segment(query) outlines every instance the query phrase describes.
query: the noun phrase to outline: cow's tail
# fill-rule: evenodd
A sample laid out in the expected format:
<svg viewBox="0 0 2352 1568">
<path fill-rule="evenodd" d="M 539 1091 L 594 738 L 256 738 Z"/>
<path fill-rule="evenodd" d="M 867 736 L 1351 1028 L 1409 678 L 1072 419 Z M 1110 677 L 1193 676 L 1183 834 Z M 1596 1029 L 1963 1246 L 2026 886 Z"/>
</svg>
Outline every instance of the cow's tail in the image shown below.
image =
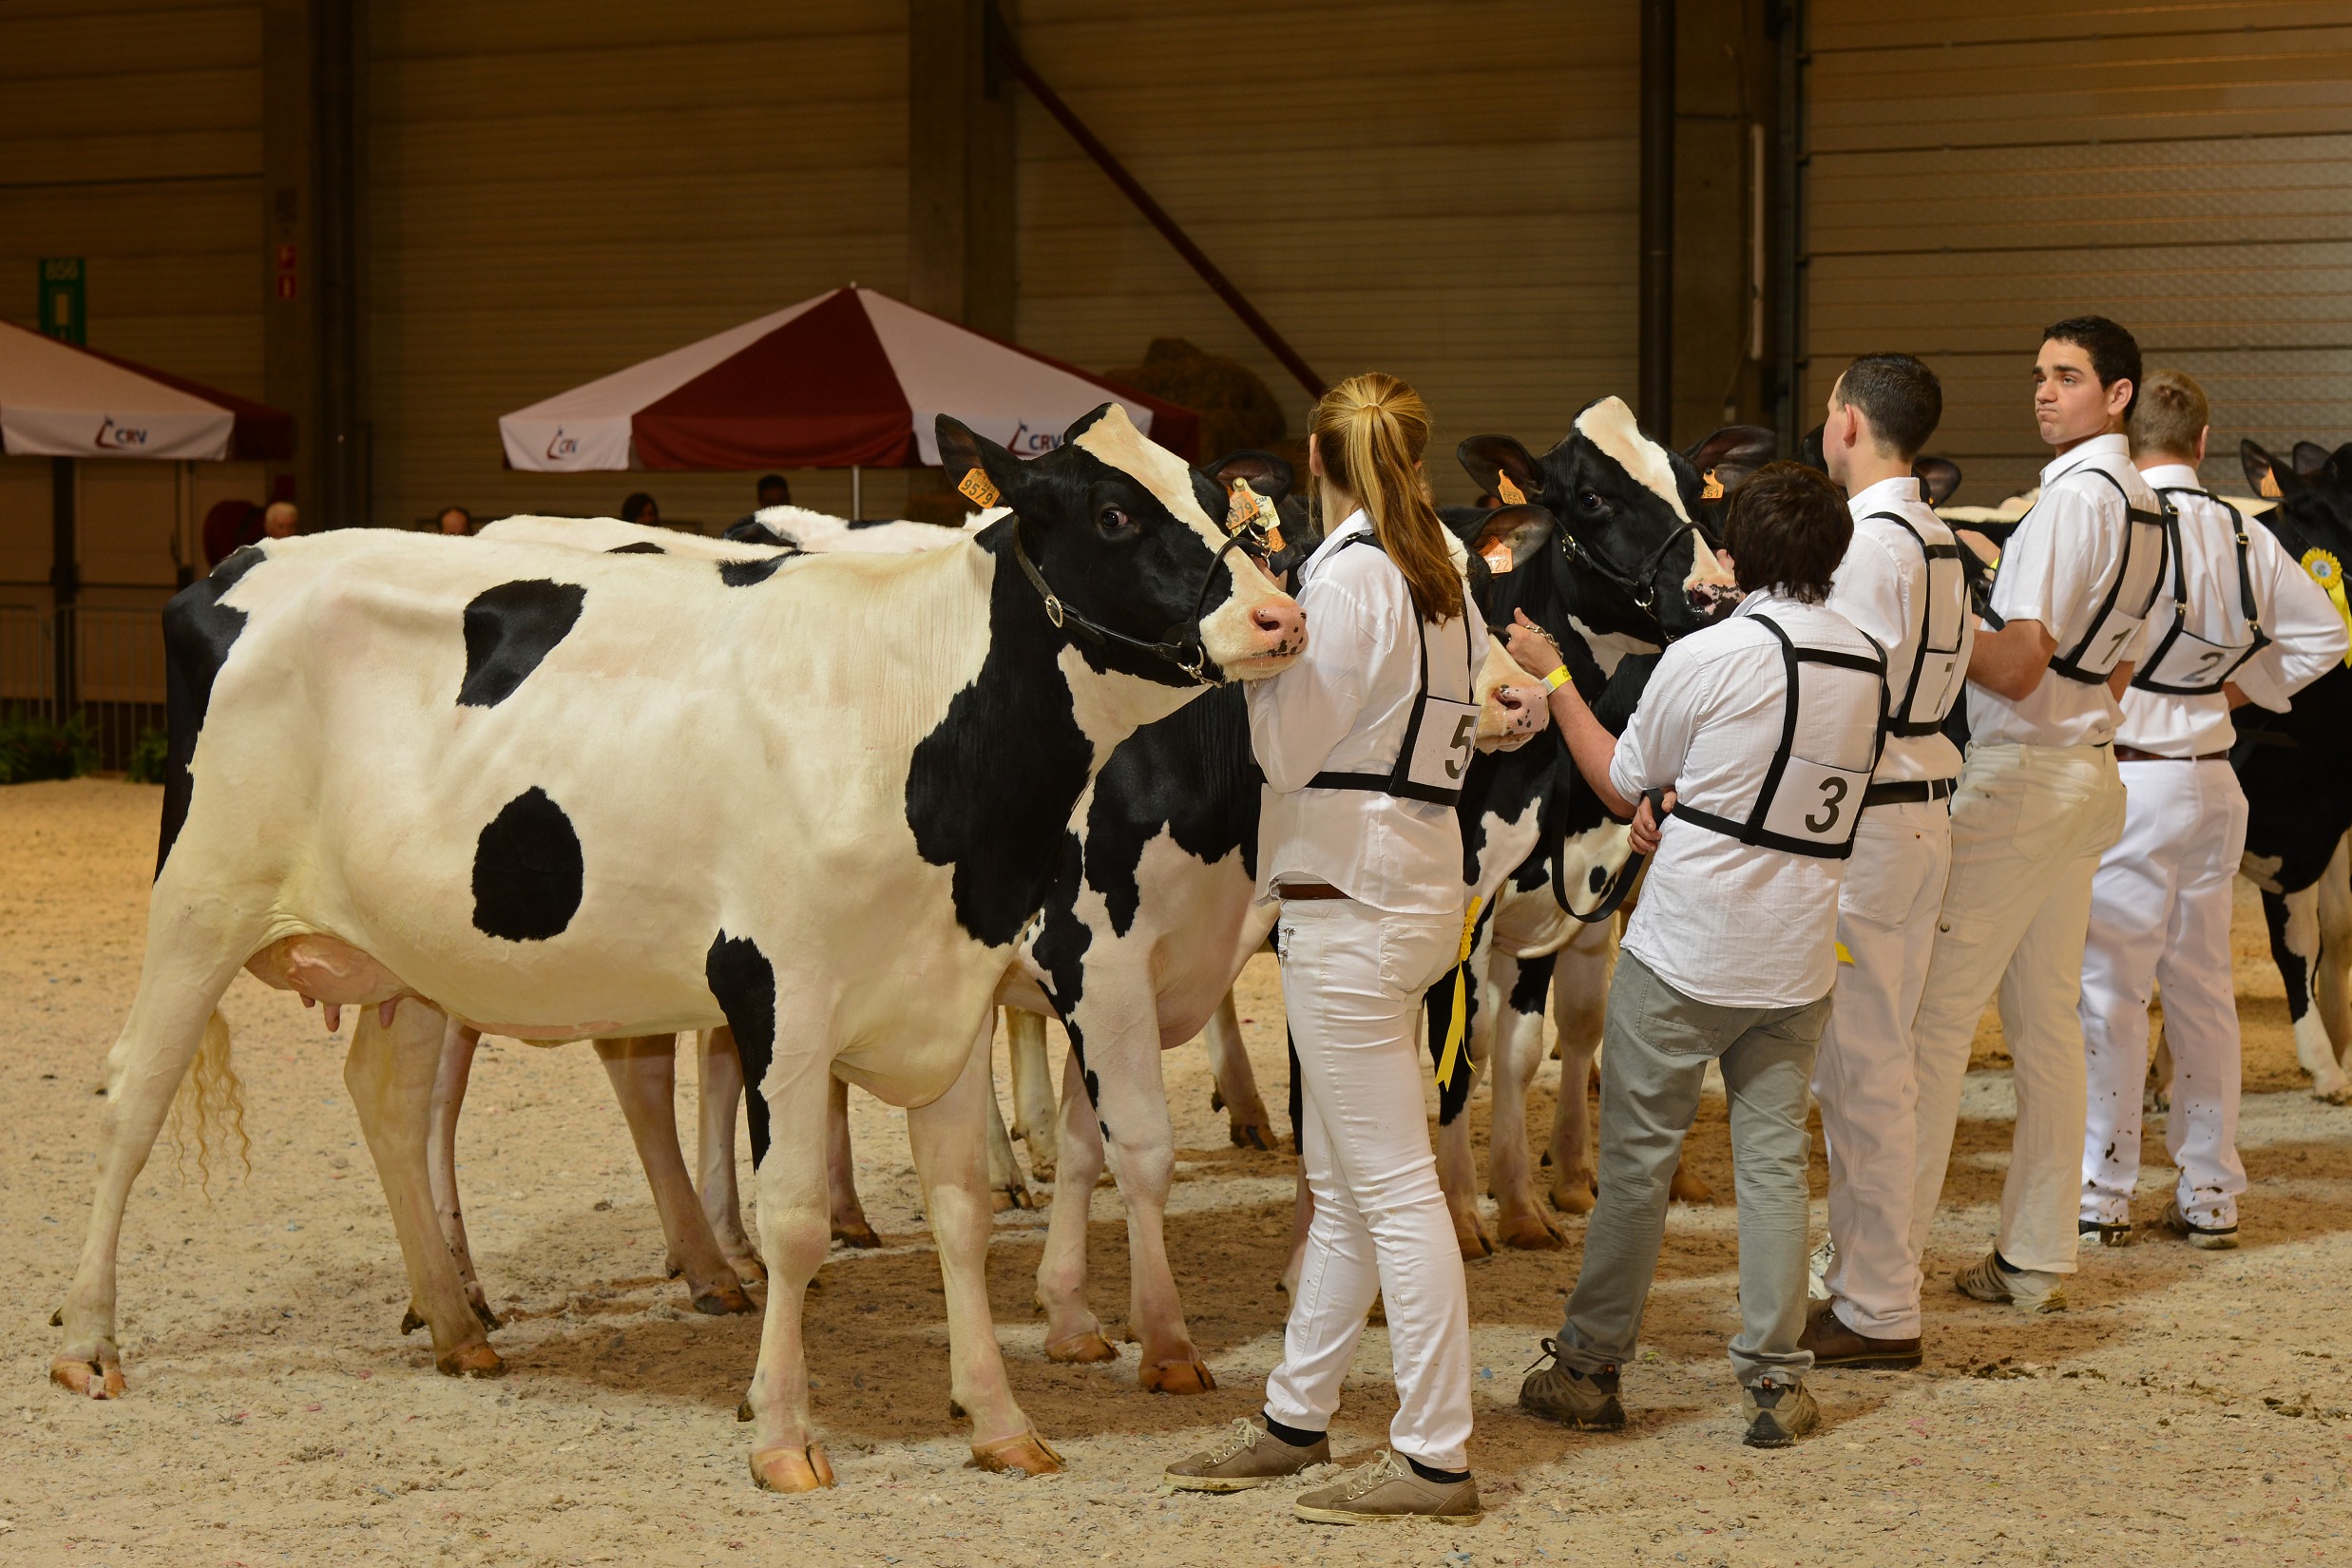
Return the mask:
<svg viewBox="0 0 2352 1568">
<path fill-rule="evenodd" d="M 239 1156 L 247 1175 L 251 1175 L 250 1141 L 244 1123 L 241 1083 L 231 1061 L 231 1035 L 225 1017 L 216 1009 L 207 1021 L 199 1051 L 176 1096 L 169 1118 L 176 1167 L 183 1169 L 189 1134 L 192 1128 L 201 1186 L 209 1194 L 210 1161 L 216 1140 L 225 1149 L 228 1138 L 234 1138 Z"/>
</svg>

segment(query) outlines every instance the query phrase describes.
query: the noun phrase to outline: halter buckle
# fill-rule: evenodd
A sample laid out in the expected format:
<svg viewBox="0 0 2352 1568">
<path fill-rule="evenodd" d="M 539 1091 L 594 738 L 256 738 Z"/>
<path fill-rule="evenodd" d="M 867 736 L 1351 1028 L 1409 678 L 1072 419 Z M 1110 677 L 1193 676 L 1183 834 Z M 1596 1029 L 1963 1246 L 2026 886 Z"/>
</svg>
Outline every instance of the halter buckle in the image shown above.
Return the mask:
<svg viewBox="0 0 2352 1568">
<path fill-rule="evenodd" d="M 1050 623 L 1057 629 L 1061 629 L 1064 623 L 1064 612 L 1062 604 L 1058 597 L 1048 593 L 1043 600 L 1043 607 Z"/>
</svg>

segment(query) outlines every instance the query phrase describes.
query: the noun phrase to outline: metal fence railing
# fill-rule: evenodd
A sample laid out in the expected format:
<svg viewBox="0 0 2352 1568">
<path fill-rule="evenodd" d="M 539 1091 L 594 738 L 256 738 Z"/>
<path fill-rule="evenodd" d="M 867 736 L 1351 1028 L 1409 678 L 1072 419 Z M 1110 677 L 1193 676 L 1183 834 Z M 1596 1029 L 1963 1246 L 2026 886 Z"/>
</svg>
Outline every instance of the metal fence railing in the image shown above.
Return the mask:
<svg viewBox="0 0 2352 1568">
<path fill-rule="evenodd" d="M 160 609 L 77 605 L 51 609 L 20 605 L 0 605 L 0 712 L 63 724 L 78 720 L 101 770 L 126 768 L 143 733 L 165 724 L 165 675 Z"/>
</svg>

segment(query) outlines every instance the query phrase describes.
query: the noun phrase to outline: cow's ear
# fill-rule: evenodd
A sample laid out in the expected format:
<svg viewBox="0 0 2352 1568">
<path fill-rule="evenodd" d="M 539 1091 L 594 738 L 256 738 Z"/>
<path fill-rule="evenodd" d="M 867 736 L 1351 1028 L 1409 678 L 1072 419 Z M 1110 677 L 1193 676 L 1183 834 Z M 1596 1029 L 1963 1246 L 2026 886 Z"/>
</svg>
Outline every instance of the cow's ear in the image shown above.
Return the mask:
<svg viewBox="0 0 2352 1568">
<path fill-rule="evenodd" d="M 1736 425 L 1723 427 L 1684 450 L 1682 455 L 1702 477 L 1712 470 L 1722 489 L 1728 492 L 1759 468 L 1772 461 L 1777 452 L 1778 436 L 1771 429 L 1757 426 Z"/>
<path fill-rule="evenodd" d="M 1913 477 L 1924 484 L 1931 506 L 1944 505 L 1960 486 L 1962 474 L 1958 465 L 1947 458 L 1923 456 L 1915 460 L 1912 468 Z"/>
<path fill-rule="evenodd" d="M 1469 552 L 1483 559 L 1493 572 L 1510 572 L 1543 547 L 1556 525 L 1552 512 L 1533 504 L 1501 506 L 1485 512 L 1481 520 L 1463 535 Z"/>
<path fill-rule="evenodd" d="M 1456 451 L 1462 466 L 1482 490 L 1510 500 L 1501 488 L 1504 481 L 1520 492 L 1520 502 L 1533 499 L 1542 491 L 1544 480 L 1537 461 L 1518 440 L 1507 435 L 1492 434 L 1472 436 L 1460 444 Z"/>
<path fill-rule="evenodd" d="M 1002 446 L 980 435 L 949 415 L 940 414 L 936 422 L 937 442 L 947 480 L 984 507 L 993 505 L 1013 505 L 1009 498 L 1022 481 L 1023 466 Z M 996 491 L 994 500 L 981 501 L 975 491 Z M 970 479 L 976 470 L 985 483 Z"/>
<path fill-rule="evenodd" d="M 2258 496 L 2278 497 L 2300 492 L 2304 487 L 2304 477 L 2288 465 L 2278 462 L 2267 450 L 2249 438 L 2242 440 L 2240 449 L 2242 463 L 2250 489 Z"/>
<path fill-rule="evenodd" d="M 1073 444 L 1099 421 L 1107 415 L 1116 405 L 1110 401 L 1099 405 L 1070 424 L 1062 434 L 1062 445 Z"/>
<path fill-rule="evenodd" d="M 2291 462 L 2296 474 L 2305 478 L 2316 478 L 2326 467 L 2333 455 L 2326 449 L 2311 441 L 2298 441 L 2292 449 Z"/>
<path fill-rule="evenodd" d="M 1294 482 L 1294 469 L 1289 462 L 1272 453 L 1254 449 L 1236 449 L 1210 465 L 1208 471 L 1228 488 L 1236 481 L 1246 481 L 1257 495 L 1277 507 L 1288 497 Z"/>
<path fill-rule="evenodd" d="M 1799 440 L 1796 460 L 1821 472 L 1826 473 L 1825 443 L 1826 439 L 1826 424 L 1816 424 Z"/>
</svg>

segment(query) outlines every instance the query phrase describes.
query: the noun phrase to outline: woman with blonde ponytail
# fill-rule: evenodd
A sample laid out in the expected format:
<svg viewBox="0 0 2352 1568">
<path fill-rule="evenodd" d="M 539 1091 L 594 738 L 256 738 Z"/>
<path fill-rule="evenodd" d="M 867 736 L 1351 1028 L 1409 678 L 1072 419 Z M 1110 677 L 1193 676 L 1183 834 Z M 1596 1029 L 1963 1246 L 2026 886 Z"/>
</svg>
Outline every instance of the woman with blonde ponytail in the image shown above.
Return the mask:
<svg viewBox="0 0 2352 1568">
<path fill-rule="evenodd" d="M 1367 373 L 1329 390 L 1310 418 L 1308 457 L 1322 518 L 1340 520 L 1300 569 L 1296 598 L 1308 613 L 1309 649 L 1295 666 L 1248 690 L 1253 751 L 1267 780 L 1258 848 L 1259 898 L 1282 902 L 1277 943 L 1301 1092 L 1301 1157 L 1315 1208 L 1279 1364 L 1269 1379 L 1263 1419 L 1238 1422 L 1220 1443 L 1168 1468 L 1175 1487 L 1222 1493 L 1279 1482 L 1330 1458 L 1327 1430 L 1373 1299 L 1385 1302 L 1399 1405 L 1387 1452 L 1296 1502 L 1302 1520 L 1346 1523 L 1407 1517 L 1474 1520 L 1481 1510 L 1465 1450 L 1471 1430 L 1467 1306 L 1462 1262 L 1428 1142 L 1417 1023 L 1424 993 L 1459 957 L 1467 892 L 1455 799 L 1471 756 L 1477 715 L 1472 684 L 1488 635 L 1463 586 L 1420 474 L 1431 423 L 1420 396 L 1394 376 Z"/>
</svg>

